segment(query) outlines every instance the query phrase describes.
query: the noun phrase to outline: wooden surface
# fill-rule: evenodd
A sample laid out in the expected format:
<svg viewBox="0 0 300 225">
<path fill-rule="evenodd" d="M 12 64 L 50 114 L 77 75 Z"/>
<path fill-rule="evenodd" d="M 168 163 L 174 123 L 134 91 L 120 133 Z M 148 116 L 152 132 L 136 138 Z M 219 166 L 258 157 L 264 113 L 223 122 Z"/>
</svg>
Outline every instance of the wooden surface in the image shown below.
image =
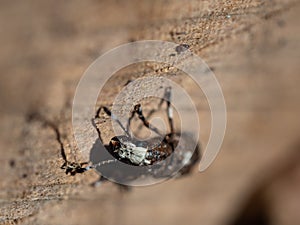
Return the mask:
<svg viewBox="0 0 300 225">
<path fill-rule="evenodd" d="M 300 206 L 299 151 L 299 132 L 300 32 L 299 24 L 300 2 L 295 0 L 245 1 L 186 1 L 173 0 L 153 1 L 75 1 L 70 2 L 46 3 L 35 1 L 17 2 L 2 0 L 0 10 L 1 43 L 0 62 L 1 78 L 0 87 L 0 152 L 0 223 L 7 224 L 129 224 L 203 224 L 207 225 L 240 224 L 251 219 L 267 218 L 260 224 L 300 224 L 299 210 Z M 60 168 L 63 162 L 54 131 L 37 121 L 27 122 L 26 115 L 30 112 L 39 112 L 46 118 L 57 123 L 70 160 L 81 160 L 72 135 L 71 104 L 77 83 L 87 67 L 102 53 L 120 44 L 143 39 L 156 39 L 188 44 L 191 50 L 205 60 L 215 73 L 223 90 L 227 107 L 228 121 L 225 139 L 220 153 L 210 168 L 201 174 L 196 171 L 187 177 L 144 188 L 133 188 L 131 192 L 121 192 L 115 184 L 106 183 L 96 188 L 89 185 L 99 177 L 93 170 L 73 177 L 66 175 Z M 161 75 L 165 72 L 159 69 L 161 65 L 149 64 L 133 66 L 122 71 L 108 83 L 104 92 L 100 94 L 99 103 L 111 106 L 115 96 L 129 80 L 150 75 Z M 198 109 L 201 126 L 200 140 L 203 147 L 207 143 L 210 130 L 210 114 L 206 99 L 195 90 L 195 84 L 179 73 L 175 76 L 169 76 L 189 91 Z M 112 135 L 108 120 L 100 123 L 106 143 Z M 260 211 L 250 214 L 248 208 L 252 205 Z"/>
</svg>

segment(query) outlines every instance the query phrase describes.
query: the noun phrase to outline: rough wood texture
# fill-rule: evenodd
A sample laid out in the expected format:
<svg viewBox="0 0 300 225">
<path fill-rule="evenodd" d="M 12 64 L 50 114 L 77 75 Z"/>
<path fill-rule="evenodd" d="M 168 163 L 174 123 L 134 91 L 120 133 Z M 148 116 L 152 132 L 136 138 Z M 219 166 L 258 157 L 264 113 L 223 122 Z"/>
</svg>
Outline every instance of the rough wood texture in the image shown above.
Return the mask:
<svg viewBox="0 0 300 225">
<path fill-rule="evenodd" d="M 228 1 L 167 0 L 145 1 L 75 1 L 70 2 L 2 1 L 0 9 L 1 44 L 0 63 L 1 72 L 0 93 L 1 106 L 0 113 L 0 152 L 0 223 L 7 224 L 145 224 L 203 224 L 210 225 L 233 224 L 246 224 L 247 216 L 258 219 L 266 217 L 263 224 L 300 224 L 299 210 L 300 206 L 300 186 L 298 161 L 300 124 L 299 113 L 300 30 L 299 25 L 300 2 L 291 0 L 250 1 L 246 0 Z M 205 173 L 196 173 L 183 179 L 169 181 L 158 185 L 142 188 L 133 188 L 132 192 L 122 193 L 114 184 L 106 183 L 97 188 L 89 186 L 99 176 L 93 171 L 73 177 L 65 175 L 60 168 L 63 162 L 54 132 L 38 121 L 28 122 L 26 113 L 38 111 L 59 126 L 69 159 L 80 161 L 72 135 L 71 124 L 71 102 L 78 81 L 89 64 L 101 54 L 113 47 L 130 40 L 157 39 L 189 44 L 192 51 L 202 57 L 214 71 L 223 89 L 228 111 L 228 124 L 222 150 L 214 164 Z M 100 96 L 101 104 L 110 105 L 117 94 L 128 80 L 147 75 L 146 69 L 163 75 L 157 64 L 147 64 L 126 69 L 108 83 L 105 91 Z M 210 129 L 210 116 L 205 97 L 195 98 L 201 124 L 201 143 L 206 146 Z M 196 96 L 195 85 L 179 74 L 173 78 L 189 90 L 190 94 Z M 108 121 L 104 121 L 100 124 L 106 142 L 112 135 Z M 251 205 L 261 210 L 257 213 L 248 210 Z"/>
</svg>

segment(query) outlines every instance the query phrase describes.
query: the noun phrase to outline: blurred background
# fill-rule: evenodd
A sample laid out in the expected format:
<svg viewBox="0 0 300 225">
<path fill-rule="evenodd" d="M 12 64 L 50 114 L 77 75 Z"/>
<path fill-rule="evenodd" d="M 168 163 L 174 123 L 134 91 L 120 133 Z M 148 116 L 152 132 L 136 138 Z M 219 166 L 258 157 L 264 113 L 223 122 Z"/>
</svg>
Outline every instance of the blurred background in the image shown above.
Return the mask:
<svg viewBox="0 0 300 225">
<path fill-rule="evenodd" d="M 300 224 L 300 121 L 299 117 L 300 83 L 300 29 L 299 24 L 300 2 L 296 0 L 279 0 L 259 1 L 238 0 L 234 1 L 163 0 L 98 1 L 94 0 L 78 1 L 4 1 L 0 2 L 0 102 L 0 224 L 109 224 L 114 225 L 159 224 L 252 225 L 291 225 Z M 85 70 L 97 57 L 116 46 L 138 40 L 163 40 L 190 45 L 190 50 L 205 60 L 217 77 L 223 90 L 227 107 L 228 121 L 225 138 L 219 155 L 212 165 L 202 174 L 195 169 L 189 176 L 152 186 L 123 191 L 110 182 L 95 188 L 90 185 L 99 178 L 95 171 L 68 177 L 60 167 L 63 162 L 60 153 L 60 148 L 53 130 L 38 121 L 29 121 L 27 115 L 36 111 L 58 125 L 69 160 L 82 160 L 72 135 L 71 110 L 72 101 L 76 86 Z M 98 97 L 102 104 L 110 106 L 116 95 L 128 81 L 144 76 L 161 75 L 169 77 L 187 89 L 194 98 L 201 124 L 200 143 L 205 148 L 210 132 L 210 112 L 204 96 L 198 97 L 194 91 L 195 85 L 182 74 L 165 71 L 163 65 L 143 64 L 126 68 L 107 83 L 105 91 Z M 107 121 L 103 120 L 100 125 L 106 141 L 113 136 Z"/>
</svg>

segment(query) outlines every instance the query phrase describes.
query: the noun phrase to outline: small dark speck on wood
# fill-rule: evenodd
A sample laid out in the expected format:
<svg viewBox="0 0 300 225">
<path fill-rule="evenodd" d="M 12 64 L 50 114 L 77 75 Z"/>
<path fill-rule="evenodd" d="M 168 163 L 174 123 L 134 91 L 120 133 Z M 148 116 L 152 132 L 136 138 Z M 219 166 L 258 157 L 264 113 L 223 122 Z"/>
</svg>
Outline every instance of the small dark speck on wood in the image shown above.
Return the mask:
<svg viewBox="0 0 300 225">
<path fill-rule="evenodd" d="M 175 49 L 178 54 L 179 54 L 187 50 L 190 46 L 187 44 L 181 44 L 177 46 L 176 47 Z"/>
<path fill-rule="evenodd" d="M 15 167 L 15 161 L 13 159 L 9 161 L 9 164 L 11 168 Z"/>
</svg>

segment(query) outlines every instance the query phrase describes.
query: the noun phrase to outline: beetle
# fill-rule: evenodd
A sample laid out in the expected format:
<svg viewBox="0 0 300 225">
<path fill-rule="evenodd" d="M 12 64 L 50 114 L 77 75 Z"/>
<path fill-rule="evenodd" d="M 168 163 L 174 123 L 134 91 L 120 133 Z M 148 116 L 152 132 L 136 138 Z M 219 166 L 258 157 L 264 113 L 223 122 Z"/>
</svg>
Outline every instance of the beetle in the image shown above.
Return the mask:
<svg viewBox="0 0 300 225">
<path fill-rule="evenodd" d="M 109 144 L 105 146 L 109 153 L 117 160 L 130 165 L 149 167 L 145 172 L 150 174 L 155 177 L 162 177 L 172 175 L 175 171 L 178 176 L 188 174 L 192 168 L 200 158 L 200 149 L 199 145 L 196 145 L 196 149 L 193 149 L 193 139 L 185 133 L 182 134 L 175 132 L 173 121 L 173 110 L 171 106 L 171 87 L 166 87 L 164 96 L 159 104 L 159 108 L 163 102 L 166 102 L 166 111 L 168 119 L 169 129 L 169 133 L 163 134 L 144 117 L 141 104 L 136 104 L 134 107 L 128 120 L 126 129 L 117 117 L 106 106 L 100 106 L 96 112 L 94 119 L 92 121 L 93 125 L 97 131 L 100 140 L 103 143 L 100 130 L 96 124 L 96 120 L 100 118 L 101 111 L 103 111 L 123 129 L 125 135 L 115 136 L 110 140 Z M 158 136 L 145 141 L 142 141 L 135 138 L 130 134 L 130 128 L 131 122 L 135 115 L 141 120 L 144 126 L 158 135 Z M 178 149 L 176 154 L 173 154 L 181 136 L 184 138 L 184 147 L 189 149 Z M 158 164 L 156 163 L 160 163 L 160 168 L 156 167 L 150 167 L 152 165 Z M 95 169 L 98 165 L 96 163 L 94 167 Z M 100 162 L 99 166 L 104 164 Z"/>
<path fill-rule="evenodd" d="M 151 165 L 156 162 L 166 159 L 173 151 L 173 146 L 170 140 L 171 135 L 166 135 L 159 144 L 160 138 L 153 138 L 148 141 L 140 141 L 136 139 L 131 137 L 129 133 L 129 129 L 130 123 L 135 114 L 137 113 L 139 117 L 143 122 L 146 127 L 158 134 L 162 136 L 159 130 L 151 125 L 145 118 L 142 112 L 142 109 L 140 104 L 135 105 L 131 116 L 128 121 L 127 130 L 122 126 L 120 122 L 110 111 L 107 107 L 100 107 L 97 111 L 95 118 L 99 118 L 99 114 L 102 109 L 118 123 L 123 128 L 126 135 L 116 136 L 111 139 L 108 146 L 108 150 L 114 157 L 123 162 L 136 166 L 142 166 Z"/>
</svg>

